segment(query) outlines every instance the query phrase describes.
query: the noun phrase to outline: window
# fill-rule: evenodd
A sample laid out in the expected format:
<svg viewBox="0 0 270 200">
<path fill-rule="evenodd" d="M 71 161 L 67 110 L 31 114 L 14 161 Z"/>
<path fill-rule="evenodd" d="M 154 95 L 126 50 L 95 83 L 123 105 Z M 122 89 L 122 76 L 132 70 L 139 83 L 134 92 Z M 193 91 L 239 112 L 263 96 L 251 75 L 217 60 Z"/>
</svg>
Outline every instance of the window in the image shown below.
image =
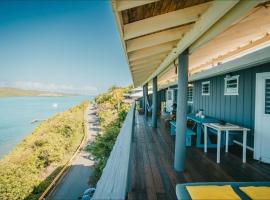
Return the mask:
<svg viewBox="0 0 270 200">
<path fill-rule="evenodd" d="M 172 90 L 168 90 L 167 93 L 167 100 L 170 101 L 172 100 Z"/>
<path fill-rule="evenodd" d="M 193 103 L 193 85 L 191 84 L 188 85 L 187 94 L 187 99 L 188 103 Z"/>
<path fill-rule="evenodd" d="M 265 82 L 265 114 L 270 114 L 270 79 L 266 79 Z"/>
<path fill-rule="evenodd" d="M 210 95 L 210 81 L 205 81 L 207 82 L 202 82 L 202 95 Z"/>
<path fill-rule="evenodd" d="M 224 81 L 225 79 L 224 95 L 238 95 L 238 91 L 239 79 L 239 75 L 235 76 L 229 77 L 225 77 Z"/>
</svg>

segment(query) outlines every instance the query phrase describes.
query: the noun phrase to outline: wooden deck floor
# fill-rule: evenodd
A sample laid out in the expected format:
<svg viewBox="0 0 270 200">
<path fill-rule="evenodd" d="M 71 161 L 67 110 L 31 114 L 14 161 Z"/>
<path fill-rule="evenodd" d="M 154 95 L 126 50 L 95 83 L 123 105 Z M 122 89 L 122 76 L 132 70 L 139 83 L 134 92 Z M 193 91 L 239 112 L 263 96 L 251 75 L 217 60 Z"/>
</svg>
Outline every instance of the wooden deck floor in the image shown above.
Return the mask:
<svg viewBox="0 0 270 200">
<path fill-rule="evenodd" d="M 157 129 L 152 129 L 147 123 L 144 118 L 136 113 L 135 122 L 134 140 L 133 145 L 133 152 L 132 189 L 128 196 L 128 199 L 176 199 L 175 188 L 176 184 L 188 182 L 199 182 L 206 181 L 210 182 L 219 181 L 270 181 L 270 165 L 262 164 L 252 159 L 251 155 L 248 156 L 247 163 L 243 165 L 241 158 L 241 148 L 231 148 L 230 153 L 226 154 L 222 150 L 221 158 L 221 162 L 218 166 L 215 161 L 216 157 L 216 153 L 215 149 L 211 150 L 205 155 L 201 149 L 193 147 L 187 149 L 186 169 L 184 173 L 178 173 L 173 170 L 174 148 L 174 139 L 169 134 L 168 130 L 162 121 L 159 121 Z"/>
</svg>

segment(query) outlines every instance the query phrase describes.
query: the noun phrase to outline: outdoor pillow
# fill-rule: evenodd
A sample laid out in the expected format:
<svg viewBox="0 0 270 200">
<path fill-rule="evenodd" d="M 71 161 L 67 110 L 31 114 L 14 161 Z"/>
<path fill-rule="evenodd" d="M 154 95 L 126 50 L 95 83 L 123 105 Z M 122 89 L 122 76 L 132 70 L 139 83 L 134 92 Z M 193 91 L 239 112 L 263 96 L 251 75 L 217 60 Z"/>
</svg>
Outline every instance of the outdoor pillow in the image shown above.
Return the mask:
<svg viewBox="0 0 270 200">
<path fill-rule="evenodd" d="M 186 186 L 187 189 L 190 195 L 193 200 L 218 200 L 216 199 L 223 200 L 240 200 L 241 198 L 234 192 L 233 188 L 229 185 L 219 186 L 213 185 L 209 185 L 207 186 Z"/>
<path fill-rule="evenodd" d="M 263 200 L 270 199 L 270 187 L 266 186 L 249 186 L 245 187 L 240 187 L 241 190 L 248 195 L 251 199 L 256 200 Z"/>
</svg>

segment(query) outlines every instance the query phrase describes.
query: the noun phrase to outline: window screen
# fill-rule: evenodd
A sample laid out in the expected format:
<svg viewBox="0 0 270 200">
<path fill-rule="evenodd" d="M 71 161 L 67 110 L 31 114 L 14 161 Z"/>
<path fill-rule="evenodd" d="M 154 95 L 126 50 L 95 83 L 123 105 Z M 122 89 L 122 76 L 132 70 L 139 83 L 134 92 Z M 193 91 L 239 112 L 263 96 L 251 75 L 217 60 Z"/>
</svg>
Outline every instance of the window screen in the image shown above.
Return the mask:
<svg viewBox="0 0 270 200">
<path fill-rule="evenodd" d="M 210 82 L 208 81 L 206 82 L 202 82 L 202 95 L 210 95 Z"/>
<path fill-rule="evenodd" d="M 270 79 L 266 79 L 265 82 L 265 114 L 270 114 Z"/>
<path fill-rule="evenodd" d="M 234 77 L 225 78 L 225 85 L 224 94 L 227 95 L 238 95 L 238 88 L 239 76 L 232 76 Z"/>
<path fill-rule="evenodd" d="M 187 97 L 188 103 L 193 103 L 193 85 L 189 85 L 187 91 Z"/>
</svg>

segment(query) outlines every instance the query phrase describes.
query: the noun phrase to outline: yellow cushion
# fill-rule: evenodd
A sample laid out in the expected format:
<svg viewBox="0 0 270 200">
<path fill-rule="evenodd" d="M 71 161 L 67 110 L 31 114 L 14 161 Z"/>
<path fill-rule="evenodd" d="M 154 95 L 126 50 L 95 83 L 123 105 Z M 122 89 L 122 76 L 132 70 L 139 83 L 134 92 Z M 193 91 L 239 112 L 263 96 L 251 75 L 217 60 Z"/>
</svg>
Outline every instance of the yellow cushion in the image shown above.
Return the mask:
<svg viewBox="0 0 270 200">
<path fill-rule="evenodd" d="M 233 188 L 229 185 L 219 186 L 213 185 L 209 185 L 207 186 L 186 186 L 187 189 L 192 199 L 197 200 L 218 200 L 216 199 L 223 200 L 240 200 L 240 197 L 234 192 Z"/>
<path fill-rule="evenodd" d="M 240 187 L 241 190 L 248 195 L 251 199 L 256 200 L 270 199 L 270 187 L 266 186 L 248 186 L 246 187 Z"/>
</svg>

